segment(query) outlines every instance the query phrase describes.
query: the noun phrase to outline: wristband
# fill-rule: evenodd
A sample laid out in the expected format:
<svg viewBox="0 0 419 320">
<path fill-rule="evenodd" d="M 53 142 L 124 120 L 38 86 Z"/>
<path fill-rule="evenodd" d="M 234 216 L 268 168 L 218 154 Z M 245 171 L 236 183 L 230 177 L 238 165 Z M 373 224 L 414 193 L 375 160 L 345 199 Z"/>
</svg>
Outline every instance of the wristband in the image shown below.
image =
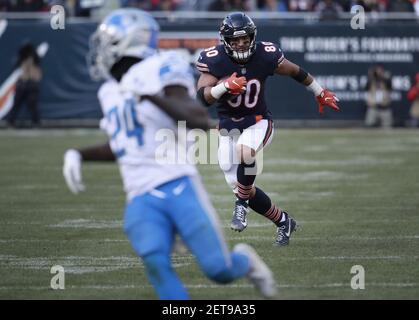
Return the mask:
<svg viewBox="0 0 419 320">
<path fill-rule="evenodd" d="M 224 82 L 221 82 L 221 83 L 213 87 L 212 87 L 210 92 L 213 98 L 218 100 L 218 99 L 228 91 L 224 84 Z"/>
<path fill-rule="evenodd" d="M 323 90 L 323 89 L 319 83 L 314 79 L 313 80 L 311 84 L 307 86 L 314 94 L 315 96 L 319 96 Z"/>
</svg>

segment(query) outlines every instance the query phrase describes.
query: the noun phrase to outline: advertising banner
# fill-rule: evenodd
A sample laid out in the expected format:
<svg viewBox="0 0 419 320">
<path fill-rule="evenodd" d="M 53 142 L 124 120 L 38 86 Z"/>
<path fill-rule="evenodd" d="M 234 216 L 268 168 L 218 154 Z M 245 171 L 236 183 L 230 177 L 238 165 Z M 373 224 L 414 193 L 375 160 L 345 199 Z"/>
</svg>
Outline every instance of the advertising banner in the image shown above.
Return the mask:
<svg viewBox="0 0 419 320">
<path fill-rule="evenodd" d="M 316 103 L 311 92 L 289 77 L 277 76 L 271 77 L 266 83 L 266 99 L 275 119 L 316 119 L 363 120 L 365 113 L 365 87 L 368 77 L 368 70 L 375 65 L 381 65 L 391 73 L 392 93 L 392 108 L 395 118 L 396 124 L 403 124 L 407 118 L 410 105 L 406 98 L 406 94 L 413 82 L 413 77 L 419 70 L 419 24 L 412 22 L 382 22 L 374 24 L 367 24 L 365 29 L 352 30 L 349 23 L 328 23 L 308 24 L 297 22 L 277 24 L 271 21 L 256 21 L 258 28 L 258 40 L 274 42 L 279 44 L 287 58 L 301 66 L 316 77 L 320 83 L 336 93 L 341 102 L 342 113 L 328 112 L 322 117 L 318 116 Z M 48 23 L 31 21 L 17 22 L 11 21 L 3 29 L 0 38 L 0 85 L 5 84 L 13 73 L 13 66 L 19 46 L 29 41 L 37 46 L 42 43 L 48 43 L 49 49 L 42 60 L 43 76 L 41 88 L 40 112 L 43 119 L 100 118 L 101 114 L 96 95 L 100 83 L 93 82 L 89 77 L 85 59 L 88 48 L 88 38 L 97 25 L 93 23 L 80 23 L 68 24 L 64 30 L 52 30 Z M 205 24 L 196 20 L 192 23 L 162 23 L 162 30 L 159 45 L 162 49 L 175 49 L 181 52 L 193 63 L 202 49 L 218 44 L 218 23 Z M 9 99 L 0 97 L 0 102 L 10 103 Z M 6 87 L 3 92 L 10 94 Z"/>
</svg>

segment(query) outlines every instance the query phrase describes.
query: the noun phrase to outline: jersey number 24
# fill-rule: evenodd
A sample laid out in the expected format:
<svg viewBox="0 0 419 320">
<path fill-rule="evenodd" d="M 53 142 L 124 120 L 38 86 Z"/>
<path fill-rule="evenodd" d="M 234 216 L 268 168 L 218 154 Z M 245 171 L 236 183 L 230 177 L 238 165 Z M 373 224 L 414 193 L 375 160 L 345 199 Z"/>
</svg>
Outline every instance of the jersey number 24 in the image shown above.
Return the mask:
<svg viewBox="0 0 419 320">
<path fill-rule="evenodd" d="M 135 110 L 136 103 L 134 99 L 126 99 L 121 112 L 118 112 L 118 107 L 114 107 L 109 110 L 106 115 L 108 122 L 112 124 L 113 131 L 110 134 L 110 139 L 114 142 L 114 146 L 117 145 L 116 139 L 119 134 L 125 134 L 129 138 L 133 137 L 136 139 L 138 146 L 142 146 L 144 144 L 143 137 L 143 129 L 142 125 L 138 122 L 137 117 L 136 108 Z M 117 157 L 122 157 L 125 153 L 125 149 L 118 149 L 113 151 Z"/>
</svg>

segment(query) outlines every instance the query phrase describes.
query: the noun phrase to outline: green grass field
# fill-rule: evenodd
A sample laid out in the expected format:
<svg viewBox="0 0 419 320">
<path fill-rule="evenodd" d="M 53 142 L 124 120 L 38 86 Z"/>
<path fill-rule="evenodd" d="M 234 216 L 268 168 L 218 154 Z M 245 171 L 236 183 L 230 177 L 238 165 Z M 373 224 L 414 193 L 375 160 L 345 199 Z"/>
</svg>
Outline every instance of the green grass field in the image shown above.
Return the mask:
<svg viewBox="0 0 419 320">
<path fill-rule="evenodd" d="M 254 246 L 274 272 L 279 285 L 280 299 L 419 299 L 419 132 L 412 130 L 320 130 L 277 130 L 274 140 L 265 153 L 264 171 L 256 180 L 258 185 L 268 192 L 276 204 L 290 212 L 299 221 L 300 227 L 293 237 L 289 247 L 281 248 L 273 246 L 275 229 L 272 223 L 253 212 L 249 215 L 249 226 L 243 233 L 232 233 L 229 226 L 234 199 L 217 165 L 201 165 L 200 170 L 223 225 L 223 230 L 230 247 L 239 242 L 246 242 Z M 105 142 L 105 137 L 97 130 L 55 130 L 23 131 L 1 130 L 0 136 L 0 299 L 155 299 L 153 291 L 145 278 L 143 266 L 134 253 L 122 230 L 122 217 L 124 198 L 118 170 L 115 164 L 85 164 L 82 172 L 88 190 L 77 197 L 68 191 L 62 176 L 62 155 L 67 147 L 88 145 Z M 226 286 L 217 285 L 205 278 L 189 254 L 174 254 L 173 259 L 177 271 L 188 288 L 193 299 L 259 299 L 259 295 L 245 279 Z M 65 269 L 65 290 L 52 290 L 50 268 L 55 265 L 62 265 Z M 365 270 L 365 290 L 351 289 L 351 268 L 355 265 L 362 265 Z"/>
</svg>

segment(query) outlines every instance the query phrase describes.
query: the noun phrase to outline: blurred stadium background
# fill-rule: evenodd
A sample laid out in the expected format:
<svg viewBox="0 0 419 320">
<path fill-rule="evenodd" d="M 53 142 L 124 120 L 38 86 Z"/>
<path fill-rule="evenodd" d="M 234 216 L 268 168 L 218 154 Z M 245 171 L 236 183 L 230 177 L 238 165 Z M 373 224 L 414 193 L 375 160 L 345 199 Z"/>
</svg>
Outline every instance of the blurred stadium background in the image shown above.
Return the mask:
<svg viewBox="0 0 419 320">
<path fill-rule="evenodd" d="M 245 10 L 258 26 L 258 39 L 279 43 L 287 57 L 302 66 L 338 95 L 342 112 L 319 116 L 312 94 L 289 79 L 278 77 L 270 79 L 267 85 L 267 100 L 276 121 L 276 136 L 266 153 L 264 171 L 257 181 L 269 187 L 273 200 L 291 212 L 302 223 L 289 248 L 273 248 L 274 227 L 252 212 L 248 229 L 238 235 L 228 229 L 233 199 L 216 164 L 199 166 L 214 204 L 220 215 L 229 245 L 244 241 L 254 245 L 275 272 L 283 299 L 419 299 L 419 138 L 417 129 L 412 128 L 407 93 L 415 83 L 414 77 L 419 71 L 419 1 L 410 0 L 332 1 L 301 0 L 276 1 L 158 0 L 70 0 L 66 1 L 28 0 L 0 0 L 0 120 L 13 95 L 13 84 L 5 82 L 12 73 L 17 51 L 22 44 L 29 41 L 36 45 L 48 43 L 48 50 L 41 62 L 43 73 L 39 106 L 41 127 L 29 130 L 29 115 L 25 108 L 20 115 L 19 129 L 9 128 L 4 120 L 0 122 L 0 299 L 70 299 L 90 298 L 153 299 L 154 295 L 144 276 L 142 266 L 131 249 L 122 230 L 122 211 L 124 199 L 117 167 L 111 164 L 85 165 L 84 176 L 88 191 L 77 198 L 67 190 L 61 173 L 62 155 L 67 148 L 102 143 L 106 137 L 96 129 L 101 115 L 96 95 L 99 84 L 90 80 L 85 61 L 89 37 L 100 19 L 110 11 L 122 6 L 135 6 L 152 12 L 162 26 L 160 48 L 180 50 L 193 64 L 200 50 L 218 43 L 218 26 L 226 11 Z M 366 86 L 369 68 L 379 64 L 391 73 L 393 129 L 364 129 Z M 223 288 L 207 281 L 198 270 L 190 255 L 182 253 L 173 256 L 176 267 L 195 299 L 259 299 L 255 292 L 245 281 Z M 66 270 L 66 290 L 50 289 L 50 267 L 61 264 Z M 356 4 L 362 4 L 366 12 L 366 29 L 352 30 L 350 7 Z M 55 3 L 66 7 L 65 29 L 52 30 L 50 9 Z M 366 273 L 365 290 L 351 290 L 352 265 L 363 265 Z"/>
</svg>

